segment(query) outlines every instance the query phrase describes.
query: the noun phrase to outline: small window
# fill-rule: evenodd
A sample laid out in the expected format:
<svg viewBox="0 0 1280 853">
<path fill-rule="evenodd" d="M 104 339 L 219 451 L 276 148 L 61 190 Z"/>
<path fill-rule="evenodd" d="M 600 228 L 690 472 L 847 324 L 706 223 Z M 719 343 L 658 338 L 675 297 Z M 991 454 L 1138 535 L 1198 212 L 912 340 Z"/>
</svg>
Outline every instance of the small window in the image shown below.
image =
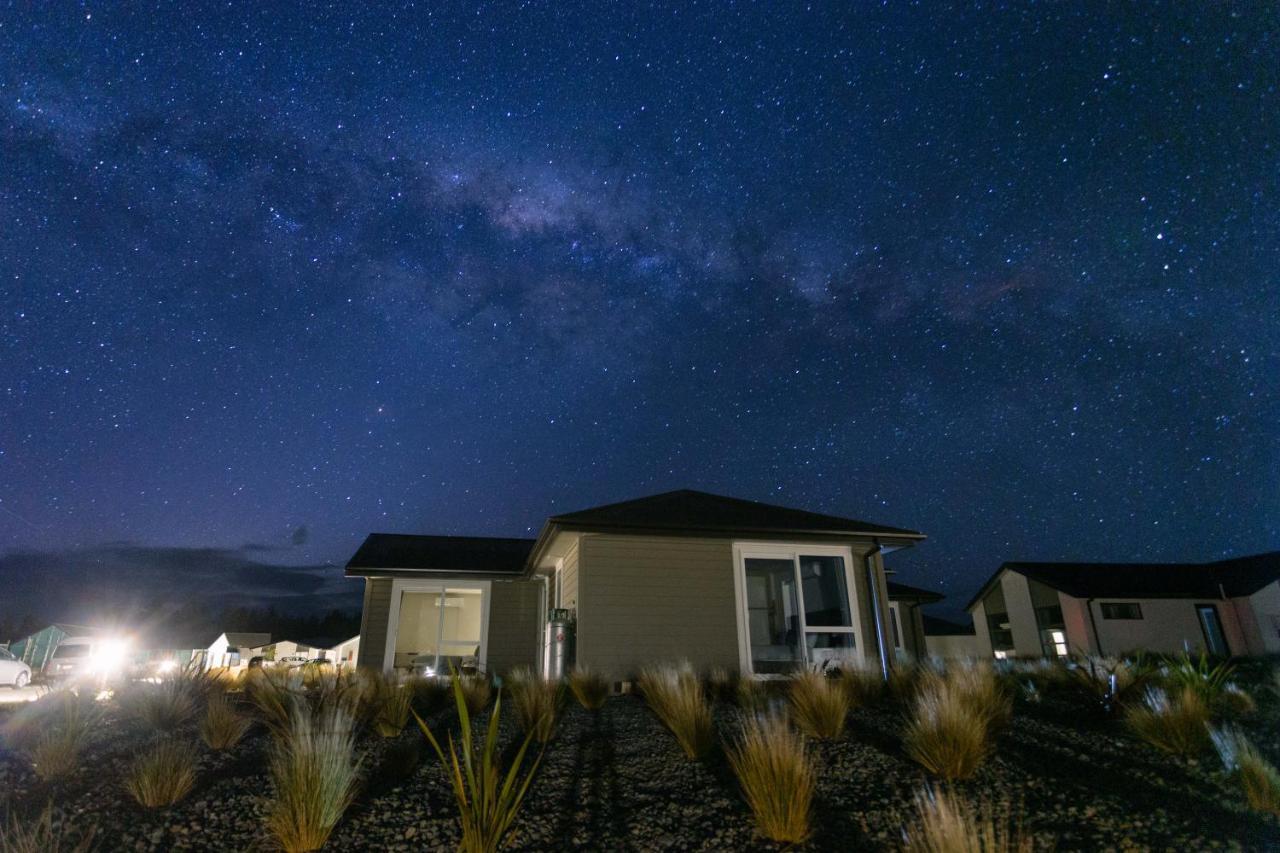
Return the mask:
<svg viewBox="0 0 1280 853">
<path fill-rule="evenodd" d="M 1111 620 L 1139 620 L 1143 618 L 1140 605 L 1136 603 L 1101 603 L 1101 612 L 1104 619 Z"/>
<path fill-rule="evenodd" d="M 1043 628 L 1059 627 L 1064 625 L 1063 613 L 1061 607 L 1056 605 L 1035 608 L 1038 625 Z"/>
<path fill-rule="evenodd" d="M 1008 615 L 1004 613 L 988 614 L 988 627 L 993 649 L 1014 649 L 1013 635 L 1008 620 Z"/>
</svg>

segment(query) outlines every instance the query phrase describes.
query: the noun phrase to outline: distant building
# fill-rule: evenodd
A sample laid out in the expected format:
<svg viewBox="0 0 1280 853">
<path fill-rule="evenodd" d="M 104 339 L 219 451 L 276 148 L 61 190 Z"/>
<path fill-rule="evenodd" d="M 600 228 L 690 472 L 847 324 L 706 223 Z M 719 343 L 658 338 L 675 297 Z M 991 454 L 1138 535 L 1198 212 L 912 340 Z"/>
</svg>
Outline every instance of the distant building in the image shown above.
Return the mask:
<svg viewBox="0 0 1280 853">
<path fill-rule="evenodd" d="M 253 650 L 271 644 L 271 635 L 266 633 L 233 632 L 220 634 L 204 651 L 204 669 L 234 668 L 247 665 Z"/>
<path fill-rule="evenodd" d="M 1045 563 L 1011 562 L 1002 565 L 966 606 L 972 616 L 981 655 L 1000 657 L 1062 657 L 1080 652 L 1113 655 L 1139 650 L 1168 653 L 1205 651 L 1216 656 L 1248 656 L 1280 653 L 1280 551 L 1222 561 L 1194 564 Z"/>
<path fill-rule="evenodd" d="M 972 659 L 991 656 L 982 650 L 972 624 L 966 625 L 925 614 L 923 618 L 923 627 L 927 652 L 930 658 L 947 660 L 964 659 Z"/>
<path fill-rule="evenodd" d="M 96 628 L 62 623 L 55 623 L 10 644 L 9 649 L 10 653 L 27 664 L 33 672 L 43 672 L 58 645 L 66 638 L 92 636 L 99 632 Z"/>
</svg>

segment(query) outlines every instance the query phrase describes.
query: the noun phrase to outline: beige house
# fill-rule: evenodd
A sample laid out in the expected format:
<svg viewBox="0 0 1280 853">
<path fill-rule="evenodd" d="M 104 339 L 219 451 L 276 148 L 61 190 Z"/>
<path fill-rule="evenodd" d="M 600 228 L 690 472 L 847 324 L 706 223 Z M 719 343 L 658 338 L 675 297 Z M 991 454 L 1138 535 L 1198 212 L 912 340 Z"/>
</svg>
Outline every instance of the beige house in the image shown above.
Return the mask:
<svg viewBox="0 0 1280 853">
<path fill-rule="evenodd" d="M 981 654 L 999 657 L 1057 657 L 1080 653 L 1117 654 L 1141 650 L 1166 653 L 1206 651 L 1217 656 L 1274 654 L 1280 651 L 1280 552 L 1200 564 L 1004 563 L 969 602 Z"/>
<path fill-rule="evenodd" d="M 366 579 L 358 664 L 384 670 L 443 672 L 456 668 L 501 674 L 519 665 L 555 672 L 563 637 L 568 661 L 591 668 L 616 681 L 631 678 L 644 666 L 685 660 L 702 669 L 717 667 L 759 675 L 780 674 L 807 665 L 891 666 L 894 658 L 919 656 L 925 650 L 918 606 L 936 598 L 933 593 L 887 582 L 882 557 L 925 538 L 918 532 L 685 489 L 548 518 L 536 540 L 371 534 L 349 562 L 346 575 Z"/>
</svg>

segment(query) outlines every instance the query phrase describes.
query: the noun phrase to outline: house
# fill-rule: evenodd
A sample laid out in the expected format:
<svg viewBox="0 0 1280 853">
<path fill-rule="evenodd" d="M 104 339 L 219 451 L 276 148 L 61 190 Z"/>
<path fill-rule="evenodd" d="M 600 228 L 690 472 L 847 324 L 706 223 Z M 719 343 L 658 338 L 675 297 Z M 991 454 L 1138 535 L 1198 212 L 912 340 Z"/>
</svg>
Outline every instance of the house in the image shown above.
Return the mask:
<svg viewBox="0 0 1280 853">
<path fill-rule="evenodd" d="M 944 596 L 939 593 L 888 580 L 886 584 L 889 603 L 889 623 L 890 645 L 894 651 L 896 659 L 906 662 L 926 656 L 926 638 L 922 606 L 943 600 Z"/>
<path fill-rule="evenodd" d="M 500 674 L 520 665 L 555 671 L 560 636 L 565 636 L 569 658 L 614 680 L 630 679 L 644 666 L 687 660 L 702 670 L 717 667 L 758 675 L 780 674 L 805 665 L 854 664 L 888 669 L 899 646 L 905 656 L 924 652 L 917 607 L 933 594 L 903 586 L 891 602 L 883 564 L 884 554 L 919 543 L 925 536 L 915 531 L 695 491 L 681 490 L 554 516 L 546 521 L 536 539 L 370 534 L 349 562 L 345 574 L 365 579 L 359 665 L 384 670 L 469 668 Z"/>
<path fill-rule="evenodd" d="M 1012 562 L 1003 564 L 966 606 L 972 615 L 981 653 L 998 657 L 1059 657 L 1081 652 L 1112 655 L 1139 650 L 1169 653 L 1204 650 L 1213 655 L 1259 655 L 1280 652 L 1280 552 L 1207 563 L 1048 563 Z"/>
<path fill-rule="evenodd" d="M 288 640 L 281 640 L 272 642 L 253 648 L 246 657 L 262 657 L 264 661 L 268 663 L 283 660 L 284 658 L 302 656 L 309 660 L 318 656 L 322 649 L 310 645 Z"/>
<path fill-rule="evenodd" d="M 327 660 L 333 663 L 340 669 L 356 666 L 360 640 L 360 635 L 356 635 L 323 651 L 322 656 Z"/>
<path fill-rule="evenodd" d="M 267 645 L 272 641 L 269 633 L 232 632 L 220 634 L 203 652 L 203 665 L 205 669 L 235 668 L 240 666 L 247 665 L 254 649 Z"/>
</svg>

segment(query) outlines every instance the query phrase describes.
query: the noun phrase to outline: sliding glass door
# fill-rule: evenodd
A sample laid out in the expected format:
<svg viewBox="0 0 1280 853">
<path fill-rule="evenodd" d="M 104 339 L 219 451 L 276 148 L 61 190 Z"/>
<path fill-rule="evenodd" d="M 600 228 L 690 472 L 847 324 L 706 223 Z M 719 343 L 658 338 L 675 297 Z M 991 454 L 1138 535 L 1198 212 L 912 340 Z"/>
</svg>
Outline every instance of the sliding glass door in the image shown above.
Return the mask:
<svg viewBox="0 0 1280 853">
<path fill-rule="evenodd" d="M 401 595 L 395 639 L 393 664 L 395 668 L 429 674 L 447 674 L 455 669 L 472 671 L 479 668 L 482 640 L 484 589 L 451 586 L 434 590 L 405 590 Z"/>
<path fill-rule="evenodd" d="M 746 651 L 751 671 L 756 674 L 782 674 L 807 666 L 835 665 L 859 659 L 847 553 L 823 552 L 829 549 L 799 549 L 787 551 L 773 548 L 749 549 L 740 550 L 739 560 Z"/>
</svg>

